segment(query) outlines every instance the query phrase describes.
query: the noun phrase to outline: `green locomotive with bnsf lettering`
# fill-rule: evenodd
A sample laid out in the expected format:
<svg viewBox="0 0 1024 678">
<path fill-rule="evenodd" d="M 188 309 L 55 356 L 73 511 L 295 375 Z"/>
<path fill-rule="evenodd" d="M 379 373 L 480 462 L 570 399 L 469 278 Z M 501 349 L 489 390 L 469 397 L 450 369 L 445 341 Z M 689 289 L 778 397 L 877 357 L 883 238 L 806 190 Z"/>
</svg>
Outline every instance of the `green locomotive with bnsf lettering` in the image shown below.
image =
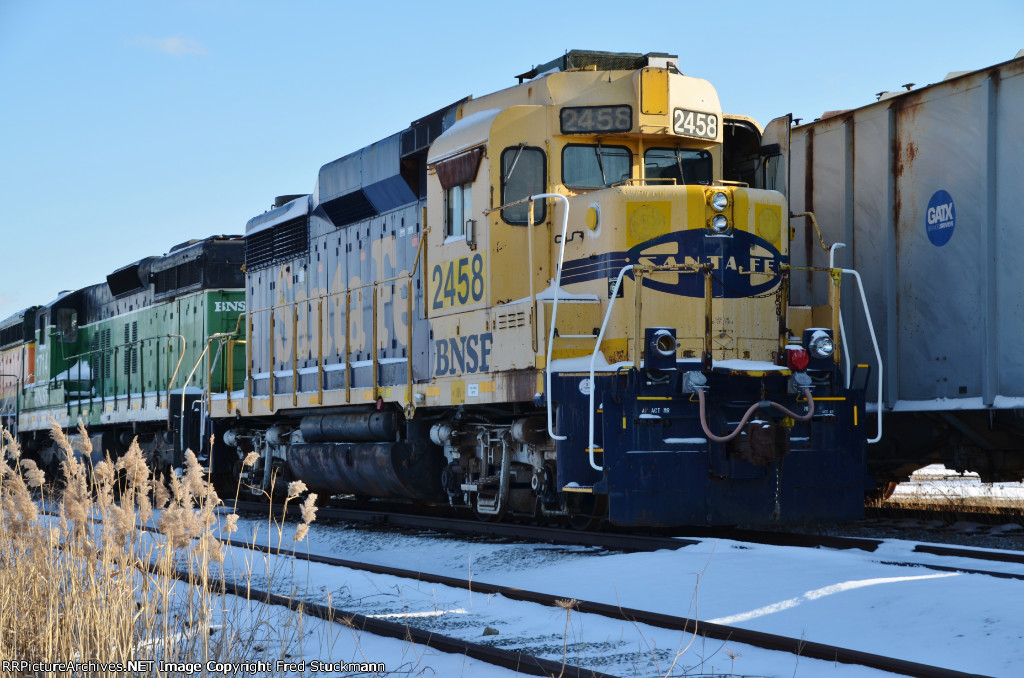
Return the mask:
<svg viewBox="0 0 1024 678">
<path fill-rule="evenodd" d="M 56 301 L 21 312 L 0 324 L 3 342 L 0 351 L 4 375 L 2 409 L 3 424 L 17 435 L 24 451 L 51 468 L 61 460 L 49 434 L 52 419 L 65 428 L 74 428 L 80 420 L 89 430 L 95 459 L 107 452 L 117 457 L 136 437 L 145 454 L 160 466 L 179 465 L 183 449 L 198 449 L 203 422 L 196 409 L 203 390 L 224 391 L 232 381 L 240 383 L 244 375 L 244 361 L 226 353 L 227 348 L 209 337 L 237 332 L 245 306 L 243 276 L 244 245 L 239 237 L 221 236 L 181 244 L 164 256 L 146 258 L 112 272 L 105 282 L 62 294 Z M 232 344 L 233 353 L 245 350 Z"/>
</svg>

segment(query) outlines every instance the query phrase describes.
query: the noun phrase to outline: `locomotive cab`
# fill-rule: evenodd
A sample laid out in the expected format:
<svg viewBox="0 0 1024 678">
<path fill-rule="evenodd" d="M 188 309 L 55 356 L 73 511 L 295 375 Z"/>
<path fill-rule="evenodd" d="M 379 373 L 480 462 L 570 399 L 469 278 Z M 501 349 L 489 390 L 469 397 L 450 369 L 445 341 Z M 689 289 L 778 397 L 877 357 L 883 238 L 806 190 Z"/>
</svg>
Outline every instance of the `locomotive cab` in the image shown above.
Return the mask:
<svg viewBox="0 0 1024 678">
<path fill-rule="evenodd" d="M 785 196 L 766 188 L 780 172 L 774 148 L 761 149 L 760 129 L 749 118 L 722 116 L 714 90 L 706 82 L 685 77 L 668 64 L 635 70 L 553 73 L 531 88 L 518 88 L 463 104 L 460 121 L 431 146 L 429 222 L 446 230 L 428 243 L 430 316 L 435 337 L 434 380 L 466 381 L 470 395 L 459 404 L 526 399 L 502 378 L 535 368 L 538 400 L 550 411 L 547 442 L 510 455 L 544 507 L 607 511 L 610 521 L 621 524 L 735 523 L 853 517 L 860 512 L 863 475 L 862 436 L 831 437 L 830 430 L 853 427 L 858 394 L 846 391 L 831 355 L 795 369 L 789 354 L 802 351 L 801 326 L 790 329 L 787 304 L 789 232 Z M 499 452 L 444 441 L 447 450 L 451 502 L 470 505 L 507 473 L 495 461 L 509 457 L 509 443 Z M 472 384 L 479 369 L 492 372 L 495 382 Z M 514 481 L 505 502 L 530 506 L 530 495 L 515 503 Z M 808 406 L 815 388 L 820 399 L 817 420 Z M 834 454 L 822 455 L 816 445 L 837 446 Z M 548 192 L 567 199 L 528 199 Z"/>
</svg>

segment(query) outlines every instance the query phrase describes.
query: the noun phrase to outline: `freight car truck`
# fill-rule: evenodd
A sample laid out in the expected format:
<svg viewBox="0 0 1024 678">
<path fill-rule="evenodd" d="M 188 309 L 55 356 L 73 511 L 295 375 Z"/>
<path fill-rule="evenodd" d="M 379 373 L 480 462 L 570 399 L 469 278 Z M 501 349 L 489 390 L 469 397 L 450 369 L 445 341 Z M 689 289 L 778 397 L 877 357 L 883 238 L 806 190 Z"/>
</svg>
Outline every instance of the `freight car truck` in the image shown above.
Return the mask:
<svg viewBox="0 0 1024 678">
<path fill-rule="evenodd" d="M 877 102 L 853 110 L 828 112 L 820 120 L 792 128 L 789 184 L 792 213 L 814 213 L 826 246 L 842 242 L 846 247 L 835 252 L 836 263 L 862 272 L 885 369 L 872 373 L 867 391 L 882 413 L 882 442 L 868 448 L 869 470 L 882 487 L 929 463 L 940 462 L 960 471 L 973 470 L 988 482 L 1024 478 L 1024 299 L 1019 291 L 1018 256 L 1024 248 L 1024 155 L 1024 50 L 1013 60 L 972 72 L 950 74 L 941 82 L 909 91 L 881 94 Z M 790 222 L 795 232 L 805 234 L 792 242 L 793 259 L 826 266 L 830 255 L 816 237 L 809 217 L 795 216 Z M 843 321 L 852 351 L 845 358 L 853 365 L 874 363 L 872 343 L 862 320 L 845 307 Z M 827 291 L 821 278 L 793 276 L 794 303 L 821 303 Z M 843 295 L 857 292 L 844 284 Z"/>
</svg>

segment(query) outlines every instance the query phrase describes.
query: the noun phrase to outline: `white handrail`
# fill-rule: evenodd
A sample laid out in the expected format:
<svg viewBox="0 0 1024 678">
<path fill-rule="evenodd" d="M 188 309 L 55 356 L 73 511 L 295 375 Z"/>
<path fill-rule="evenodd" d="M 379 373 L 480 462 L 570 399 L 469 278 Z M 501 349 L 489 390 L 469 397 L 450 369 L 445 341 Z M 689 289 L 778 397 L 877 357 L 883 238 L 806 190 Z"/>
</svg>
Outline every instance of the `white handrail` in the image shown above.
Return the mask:
<svg viewBox="0 0 1024 678">
<path fill-rule="evenodd" d="M 883 364 L 874 329 L 872 320 L 860 274 L 856 270 L 848 269 L 838 269 L 845 274 L 852 275 L 856 280 L 868 326 L 870 336 L 878 365 L 877 402 L 877 434 L 873 439 L 868 439 L 867 443 L 871 444 L 879 442 L 882 438 L 883 420 L 882 416 L 883 370 Z"/>
<path fill-rule="evenodd" d="M 595 459 L 594 430 L 595 414 L 594 393 L 595 366 L 596 358 L 598 354 L 624 274 L 634 268 L 634 264 L 628 264 L 620 270 L 610 297 L 609 304 L 596 341 L 594 352 L 591 357 L 589 380 L 589 422 L 588 445 L 589 461 L 592 468 L 598 471 L 603 471 L 603 466 L 597 466 Z"/>
<path fill-rule="evenodd" d="M 545 396 L 547 412 L 547 424 L 549 436 L 555 440 L 566 440 L 567 436 L 556 435 L 553 430 L 553 418 L 551 394 L 551 359 L 558 307 L 558 298 L 564 255 L 569 207 L 568 199 L 564 195 L 553 193 L 545 193 L 530 196 L 530 200 L 553 198 L 561 199 L 565 206 L 562 223 L 562 232 L 554 288 L 553 304 L 545 362 Z M 534 272 L 530 271 L 531 281 Z M 532 310 L 536 314 L 536 307 Z"/>
</svg>

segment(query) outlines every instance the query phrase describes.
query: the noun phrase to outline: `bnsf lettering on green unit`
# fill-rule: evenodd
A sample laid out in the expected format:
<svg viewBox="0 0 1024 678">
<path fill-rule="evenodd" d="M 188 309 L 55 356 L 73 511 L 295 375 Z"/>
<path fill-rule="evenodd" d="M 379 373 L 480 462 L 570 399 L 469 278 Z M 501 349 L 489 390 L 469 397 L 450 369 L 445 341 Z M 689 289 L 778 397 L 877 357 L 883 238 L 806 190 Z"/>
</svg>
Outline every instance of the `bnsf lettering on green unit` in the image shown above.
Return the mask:
<svg viewBox="0 0 1024 678">
<path fill-rule="evenodd" d="M 431 308 L 437 310 L 452 308 L 482 301 L 485 293 L 484 262 L 480 252 L 468 257 L 463 257 L 434 265 L 431 271 L 430 281 L 433 288 L 433 302 Z"/>
<path fill-rule="evenodd" d="M 246 312 L 246 302 L 242 300 L 240 301 L 218 301 L 214 302 L 214 312 Z"/>
<path fill-rule="evenodd" d="M 483 333 L 437 340 L 435 343 L 436 349 L 435 376 L 445 376 L 461 374 L 468 374 L 489 371 L 490 367 L 488 363 L 492 348 L 493 339 L 491 333 Z"/>
</svg>

